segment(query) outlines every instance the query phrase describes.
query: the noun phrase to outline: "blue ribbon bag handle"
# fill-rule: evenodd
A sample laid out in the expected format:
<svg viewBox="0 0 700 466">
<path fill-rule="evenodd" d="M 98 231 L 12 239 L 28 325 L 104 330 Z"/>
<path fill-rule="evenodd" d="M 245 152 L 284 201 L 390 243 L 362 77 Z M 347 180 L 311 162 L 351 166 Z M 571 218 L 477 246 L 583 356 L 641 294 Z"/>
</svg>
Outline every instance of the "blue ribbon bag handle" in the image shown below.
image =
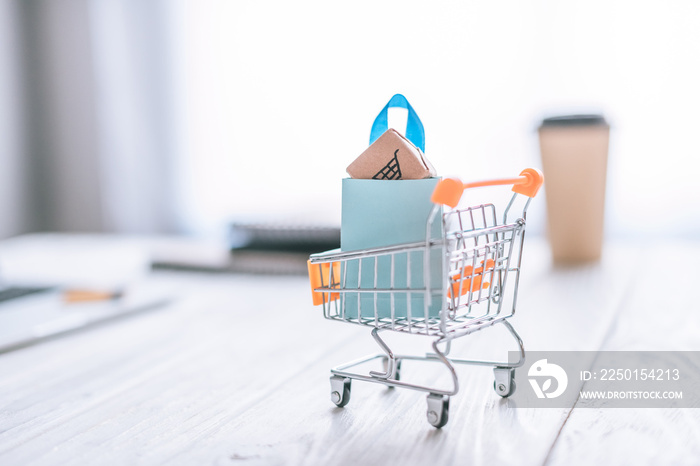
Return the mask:
<svg viewBox="0 0 700 466">
<path fill-rule="evenodd" d="M 388 109 L 393 107 L 403 108 L 408 110 L 407 124 L 406 126 L 405 137 L 410 141 L 424 153 L 425 151 L 425 141 L 424 128 L 422 123 L 418 116 L 405 97 L 401 94 L 395 94 L 377 116 L 372 126 L 370 138 L 370 145 L 376 141 L 384 132 L 388 130 Z"/>
</svg>

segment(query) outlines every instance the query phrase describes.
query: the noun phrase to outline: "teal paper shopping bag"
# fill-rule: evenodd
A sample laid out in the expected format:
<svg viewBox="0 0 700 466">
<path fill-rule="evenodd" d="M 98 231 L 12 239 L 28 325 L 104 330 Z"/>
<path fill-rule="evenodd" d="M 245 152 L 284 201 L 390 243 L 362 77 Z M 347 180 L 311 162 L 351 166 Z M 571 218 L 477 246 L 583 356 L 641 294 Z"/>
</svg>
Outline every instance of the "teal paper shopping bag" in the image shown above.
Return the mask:
<svg viewBox="0 0 700 466">
<path fill-rule="evenodd" d="M 419 180 L 359 180 L 347 178 L 342 181 L 341 250 L 350 251 L 416 242 L 425 241 L 427 221 L 433 205 L 430 198 L 439 178 L 430 178 Z M 441 237 L 441 220 L 438 215 L 433 223 L 431 235 L 434 239 Z"/>
<path fill-rule="evenodd" d="M 392 318 L 398 321 L 408 318 L 412 320 L 424 318 L 437 318 L 444 301 L 440 271 L 442 264 L 439 249 L 433 249 L 430 260 L 430 283 L 431 287 L 430 300 L 426 310 L 425 303 L 426 295 L 423 290 L 425 285 L 423 271 L 423 251 L 406 252 L 397 254 L 394 258 L 395 267 L 394 286 L 391 287 L 391 258 L 386 256 L 378 257 L 376 267 L 373 258 L 358 259 L 347 261 L 345 268 L 341 272 L 341 280 L 345 279 L 345 290 L 356 289 L 359 281 L 361 292 L 349 291 L 341 295 L 341 312 L 345 319 L 357 319 L 358 315 L 365 319 L 379 319 Z M 391 292 L 385 291 L 374 292 L 373 289 L 386 290 L 391 288 Z"/>
<path fill-rule="evenodd" d="M 348 251 L 376 250 L 366 253 L 364 258 L 349 260 L 341 271 L 342 287 L 347 291 L 340 296 L 344 318 L 404 318 L 437 317 L 444 300 L 442 285 L 442 247 L 431 248 L 428 260 L 428 275 L 424 274 L 426 246 L 427 223 L 433 207 L 430 198 L 439 178 L 434 177 L 436 171 L 424 156 L 424 132 L 422 123 L 404 96 L 396 94 L 375 118 L 370 137 L 370 147 L 348 167 L 348 172 L 353 178 L 343 180 L 342 193 L 341 250 Z M 390 107 L 401 107 L 408 111 L 405 137 L 388 127 L 387 113 Z M 437 239 L 442 237 L 441 207 L 431 225 L 430 238 Z M 380 252 L 375 248 L 420 243 L 408 252 Z M 429 282 L 431 292 L 426 296 L 426 282 Z M 359 289 L 364 291 L 353 293 L 351 289 Z M 354 179 L 359 176 L 373 179 Z M 430 301 L 426 310 L 426 297 Z"/>
<path fill-rule="evenodd" d="M 421 180 L 401 180 L 397 181 L 344 179 L 342 194 L 341 247 L 342 251 L 355 251 L 404 244 L 421 243 L 409 252 L 376 255 L 376 268 L 374 254 L 367 258 L 348 261 L 341 275 L 344 289 L 348 290 L 359 287 L 364 290 L 410 289 L 415 291 L 406 292 L 344 293 L 341 303 L 347 318 L 358 318 L 358 309 L 362 318 L 374 318 L 376 309 L 378 318 L 391 317 L 392 299 L 395 319 L 425 316 L 425 293 L 418 291 L 425 288 L 424 263 L 425 244 L 428 218 L 433 207 L 429 199 L 439 178 L 429 178 Z M 431 248 L 429 260 L 429 277 L 432 299 L 428 311 L 429 317 L 437 317 L 443 301 L 442 278 L 442 250 L 440 246 Z M 431 239 L 442 238 L 441 208 L 431 226 Z"/>
</svg>

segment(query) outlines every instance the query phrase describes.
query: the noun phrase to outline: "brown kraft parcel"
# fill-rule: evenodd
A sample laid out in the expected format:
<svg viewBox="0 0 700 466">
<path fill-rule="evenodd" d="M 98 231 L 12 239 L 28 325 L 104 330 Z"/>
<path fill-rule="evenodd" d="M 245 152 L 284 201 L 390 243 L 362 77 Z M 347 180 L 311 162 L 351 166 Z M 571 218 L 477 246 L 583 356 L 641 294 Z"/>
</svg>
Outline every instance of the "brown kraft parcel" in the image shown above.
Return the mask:
<svg viewBox="0 0 700 466">
<path fill-rule="evenodd" d="M 433 166 L 425 157 L 421 151 L 402 135 L 395 130 L 390 128 L 385 132 L 346 168 L 346 172 L 355 179 L 405 180 L 431 178 L 437 175 Z"/>
</svg>

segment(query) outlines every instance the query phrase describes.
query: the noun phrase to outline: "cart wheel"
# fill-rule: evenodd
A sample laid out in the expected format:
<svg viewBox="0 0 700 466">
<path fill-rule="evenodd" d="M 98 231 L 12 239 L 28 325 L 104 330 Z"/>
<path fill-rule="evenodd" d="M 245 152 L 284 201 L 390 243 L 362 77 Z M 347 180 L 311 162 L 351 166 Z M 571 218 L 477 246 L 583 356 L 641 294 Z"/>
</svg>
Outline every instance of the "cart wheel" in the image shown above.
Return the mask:
<svg viewBox="0 0 700 466">
<path fill-rule="evenodd" d="M 506 398 L 510 396 L 515 392 L 516 388 L 516 384 L 514 380 L 511 380 L 510 385 L 510 386 L 507 392 L 504 390 L 506 390 L 502 385 L 496 386 L 496 382 L 494 380 L 494 389 L 498 395 L 504 398 Z M 500 390 L 498 389 L 501 388 Z"/>
<path fill-rule="evenodd" d="M 334 375 L 330 377 L 331 389 L 331 401 L 338 407 L 343 407 L 347 405 L 350 400 L 351 386 L 351 379 Z"/>
<path fill-rule="evenodd" d="M 494 391 L 500 396 L 504 398 L 511 396 L 516 391 L 516 384 L 514 378 L 515 374 L 515 370 L 511 368 L 500 368 L 496 367 L 494 370 L 495 379 L 494 384 Z"/>
<path fill-rule="evenodd" d="M 433 426 L 437 428 L 441 428 L 446 425 L 448 421 L 449 403 L 449 397 L 444 395 L 434 394 L 430 393 L 427 397 L 427 405 L 428 403 L 427 416 L 428 422 Z"/>
</svg>

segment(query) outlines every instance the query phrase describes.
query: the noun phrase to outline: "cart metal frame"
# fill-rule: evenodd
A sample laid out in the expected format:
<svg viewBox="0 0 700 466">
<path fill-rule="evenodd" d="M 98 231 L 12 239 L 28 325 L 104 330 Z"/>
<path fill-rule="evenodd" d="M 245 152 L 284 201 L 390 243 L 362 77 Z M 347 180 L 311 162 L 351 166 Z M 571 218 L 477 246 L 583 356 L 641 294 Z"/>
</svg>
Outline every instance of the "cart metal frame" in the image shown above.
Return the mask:
<svg viewBox="0 0 700 466">
<path fill-rule="evenodd" d="M 525 232 L 527 208 L 543 182 L 543 176 L 535 169 L 526 169 L 516 178 L 493 180 L 465 184 L 454 178 L 443 179 L 438 183 L 431 199 L 434 205 L 427 219 L 425 241 L 354 251 L 334 250 L 312 255 L 309 261 L 309 272 L 315 304 L 323 304 L 324 318 L 372 328 L 371 335 L 383 351 L 331 368 L 331 399 L 339 408 L 349 403 L 352 380 L 356 380 L 427 392 L 427 421 L 437 429 L 447 424 L 450 397 L 459 392 L 459 381 L 454 365 L 459 364 L 490 366 L 494 367 L 494 389 L 499 396 L 508 397 L 515 392 L 514 371 L 524 363 L 525 352 L 523 341 L 507 319 L 515 315 Z M 497 324 L 504 325 L 515 341 L 520 354 L 516 362 L 460 359 L 449 357 L 451 341 Z M 447 389 L 409 383 L 401 380 L 401 364 L 407 360 L 438 362 L 446 367 L 452 379 L 452 387 Z M 499 222 L 494 204 L 484 204 L 463 208 L 456 208 L 463 191 L 473 187 L 513 184 L 513 194 Z M 379 333 L 385 330 L 433 337 L 432 352 L 422 356 L 394 353 Z M 382 360 L 384 371 L 370 371 L 366 374 L 351 371 L 356 367 L 377 359 Z M 422 259 L 422 282 L 420 287 L 412 286 L 412 261 Z M 377 287 L 380 260 L 389 266 L 389 287 Z M 509 215 L 518 198 L 523 195 L 527 197 L 520 215 L 509 222 Z M 362 287 L 361 274 L 368 264 L 373 273 L 374 287 Z M 348 285 L 348 266 L 354 260 L 357 266 L 357 285 Z M 440 256 L 441 282 L 433 284 L 435 273 L 435 253 Z M 433 225 L 439 218 L 442 223 L 442 238 L 432 238 Z M 438 315 L 431 311 L 432 301 L 437 298 L 443 300 Z M 417 294 L 422 294 L 423 310 L 411 308 Z M 390 312 L 380 311 L 379 300 L 388 298 Z M 348 298 L 356 296 L 357 308 L 348 309 Z M 399 258 L 406 261 L 406 267 L 396 266 Z M 405 306 L 397 306 L 399 299 L 405 299 Z"/>
</svg>

